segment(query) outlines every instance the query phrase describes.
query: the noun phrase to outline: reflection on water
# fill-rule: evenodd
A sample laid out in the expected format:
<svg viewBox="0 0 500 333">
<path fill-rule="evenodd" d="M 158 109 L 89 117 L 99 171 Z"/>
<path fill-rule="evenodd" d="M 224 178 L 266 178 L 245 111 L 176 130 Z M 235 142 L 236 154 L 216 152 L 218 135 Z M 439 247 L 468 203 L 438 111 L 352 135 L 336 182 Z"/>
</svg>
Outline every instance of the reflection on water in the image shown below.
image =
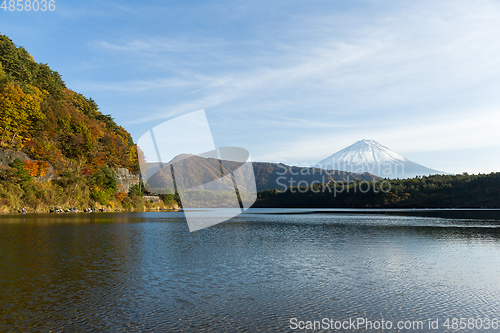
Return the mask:
<svg viewBox="0 0 500 333">
<path fill-rule="evenodd" d="M 4 216 L 0 218 L 0 331 L 154 331 L 221 332 L 248 331 L 289 332 L 289 318 L 301 320 L 341 319 L 363 317 L 374 320 L 421 320 L 452 317 L 480 318 L 500 316 L 500 230 L 496 220 L 449 219 L 437 217 L 318 212 L 313 214 L 282 214 L 291 210 L 254 210 L 222 224 L 190 234 L 181 212 Z"/>
</svg>

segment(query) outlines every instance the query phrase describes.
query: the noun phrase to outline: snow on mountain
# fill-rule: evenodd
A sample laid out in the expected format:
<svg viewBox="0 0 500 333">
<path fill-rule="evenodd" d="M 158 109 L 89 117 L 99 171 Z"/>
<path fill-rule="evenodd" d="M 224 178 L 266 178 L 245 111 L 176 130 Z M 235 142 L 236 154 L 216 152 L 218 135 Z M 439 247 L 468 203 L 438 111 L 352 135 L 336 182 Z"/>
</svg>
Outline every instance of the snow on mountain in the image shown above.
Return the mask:
<svg viewBox="0 0 500 333">
<path fill-rule="evenodd" d="M 416 176 L 435 174 L 442 174 L 445 173 L 431 169 L 409 160 L 377 142 L 372 140 L 361 140 L 356 142 L 352 145 L 341 150 L 321 161 L 315 167 L 331 170 L 332 169 L 359 173 L 368 172 L 377 176 L 387 178 L 412 178 Z"/>
</svg>

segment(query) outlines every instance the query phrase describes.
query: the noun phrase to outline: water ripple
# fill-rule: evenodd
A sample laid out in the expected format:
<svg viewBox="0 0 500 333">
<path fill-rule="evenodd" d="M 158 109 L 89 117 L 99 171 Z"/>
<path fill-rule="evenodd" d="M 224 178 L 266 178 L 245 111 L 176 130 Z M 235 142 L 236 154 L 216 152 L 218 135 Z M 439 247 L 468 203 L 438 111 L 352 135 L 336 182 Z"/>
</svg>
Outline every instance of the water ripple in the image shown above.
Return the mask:
<svg viewBox="0 0 500 333">
<path fill-rule="evenodd" d="M 182 332 L 291 332 L 289 318 L 301 320 L 344 319 L 362 317 L 374 320 L 420 320 L 453 317 L 482 318 L 498 316 L 500 308 L 500 236 L 497 221 L 441 218 L 437 217 L 340 214 L 265 214 L 260 211 L 242 215 L 222 224 L 190 234 L 180 213 L 96 214 L 90 217 L 86 215 L 25 217 L 22 223 L 15 223 L 15 217 L 9 217 L 7 223 L 0 223 L 0 331 L 37 332 L 41 331 Z"/>
</svg>

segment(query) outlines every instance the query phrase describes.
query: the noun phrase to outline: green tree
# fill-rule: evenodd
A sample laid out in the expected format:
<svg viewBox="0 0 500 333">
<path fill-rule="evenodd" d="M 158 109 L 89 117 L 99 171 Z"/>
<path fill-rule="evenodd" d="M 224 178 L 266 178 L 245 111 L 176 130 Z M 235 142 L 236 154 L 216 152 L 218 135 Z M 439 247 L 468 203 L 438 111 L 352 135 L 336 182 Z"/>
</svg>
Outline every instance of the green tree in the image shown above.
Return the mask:
<svg viewBox="0 0 500 333">
<path fill-rule="evenodd" d="M 115 193 L 117 190 L 117 182 L 113 172 L 110 168 L 106 166 L 103 166 L 100 168 L 92 174 L 92 178 L 94 185 L 104 190 L 113 190 Z"/>
<path fill-rule="evenodd" d="M 7 180 L 22 184 L 23 183 L 28 182 L 32 180 L 32 178 L 29 173 L 29 172 L 30 171 L 25 168 L 25 164 L 20 158 L 16 158 L 16 159 L 8 165 L 11 167 L 10 172 L 7 173 Z"/>
</svg>

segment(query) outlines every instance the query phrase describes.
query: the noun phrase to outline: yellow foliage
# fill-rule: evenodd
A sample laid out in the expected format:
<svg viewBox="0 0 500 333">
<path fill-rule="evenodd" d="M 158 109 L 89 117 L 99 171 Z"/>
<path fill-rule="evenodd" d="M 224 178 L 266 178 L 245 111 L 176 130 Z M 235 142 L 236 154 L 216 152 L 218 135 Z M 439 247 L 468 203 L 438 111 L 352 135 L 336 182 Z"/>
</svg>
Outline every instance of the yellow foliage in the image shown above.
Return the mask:
<svg viewBox="0 0 500 333">
<path fill-rule="evenodd" d="M 123 202 L 125 198 L 127 195 L 127 193 L 123 191 L 121 191 L 115 194 L 116 199 L 120 201 L 121 202 Z"/>
<path fill-rule="evenodd" d="M 2 110 L 2 116 L 0 119 L 0 140 L 5 141 L 10 140 L 12 146 L 20 147 L 24 139 L 30 136 L 29 130 L 33 128 L 34 123 L 45 118 L 45 115 L 41 112 L 40 105 L 43 95 L 38 88 L 32 86 L 28 87 L 31 93 L 25 93 L 21 87 L 15 83 L 11 82 L 4 85 L 0 90 L 0 110 Z"/>
<path fill-rule="evenodd" d="M 30 176 L 33 177 L 43 177 L 47 174 L 49 166 L 47 162 L 41 161 L 29 161 L 29 160 L 25 162 L 24 168 L 28 171 Z"/>
</svg>

